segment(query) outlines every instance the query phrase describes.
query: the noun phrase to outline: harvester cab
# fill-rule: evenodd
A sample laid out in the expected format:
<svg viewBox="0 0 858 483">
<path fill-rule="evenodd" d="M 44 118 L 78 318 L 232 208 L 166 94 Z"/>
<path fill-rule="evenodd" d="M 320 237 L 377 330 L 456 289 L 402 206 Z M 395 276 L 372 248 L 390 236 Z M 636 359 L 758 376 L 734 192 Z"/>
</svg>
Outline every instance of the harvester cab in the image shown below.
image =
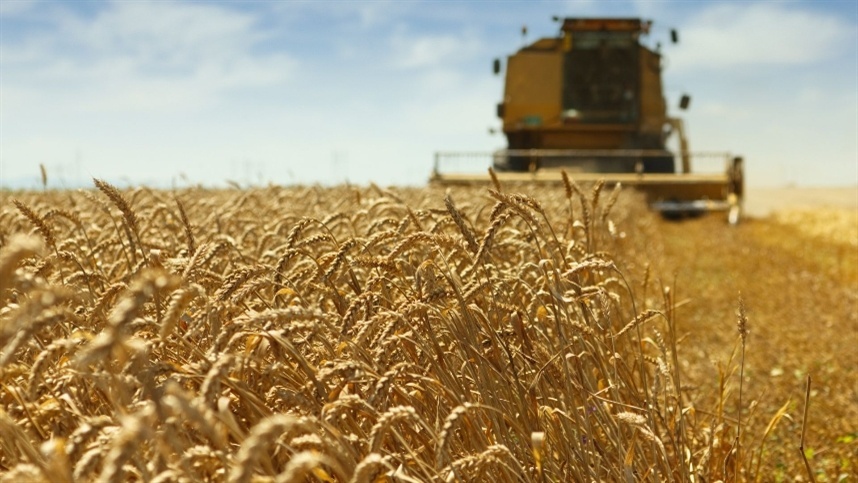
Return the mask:
<svg viewBox="0 0 858 483">
<path fill-rule="evenodd" d="M 496 107 L 508 147 L 492 154 L 437 152 L 431 181 L 448 184 L 488 182 L 489 176 L 448 171 L 448 166 L 489 160 L 499 180 L 560 182 L 562 169 L 579 182 L 603 180 L 609 184 L 621 183 L 643 191 L 651 207 L 669 216 L 715 210 L 728 210 L 731 223 L 738 221 L 743 196 L 743 168 L 741 159 L 725 153 L 689 153 L 681 118 L 668 116 L 661 78 L 662 65 L 660 52 L 646 47 L 640 40 L 649 33 L 652 22 L 628 18 L 561 18 L 559 36 L 538 39 L 507 58 L 505 70 L 499 58 L 494 61 L 494 73 L 505 71 L 504 98 Z M 724 162 L 723 171 L 707 174 L 693 174 L 692 163 Z M 679 106 L 687 108 L 691 98 L 683 95 Z M 673 151 L 667 147 L 671 138 L 675 139 Z M 675 41 L 678 35 L 673 30 L 670 35 Z"/>
</svg>

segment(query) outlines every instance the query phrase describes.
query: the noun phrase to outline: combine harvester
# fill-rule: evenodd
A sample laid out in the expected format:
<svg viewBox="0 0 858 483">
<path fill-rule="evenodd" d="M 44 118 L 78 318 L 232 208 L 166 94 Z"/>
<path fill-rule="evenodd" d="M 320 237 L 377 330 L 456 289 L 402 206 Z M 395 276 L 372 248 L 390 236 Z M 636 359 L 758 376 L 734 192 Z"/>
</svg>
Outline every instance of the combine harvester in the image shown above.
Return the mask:
<svg viewBox="0 0 858 483">
<path fill-rule="evenodd" d="M 435 165 L 430 182 L 446 185 L 488 183 L 491 178 L 485 173 L 467 174 L 461 166 L 490 161 L 499 181 L 561 183 L 563 169 L 578 182 L 604 181 L 608 184 L 630 186 L 644 193 L 650 206 L 668 217 L 678 217 L 712 211 L 727 211 L 730 224 L 739 222 L 743 198 L 743 160 L 725 153 L 689 153 L 681 119 L 668 116 L 661 80 L 661 54 L 639 42 L 649 31 L 652 22 L 625 18 L 564 18 L 558 37 L 538 39 L 508 58 L 503 102 L 497 105 L 497 114 L 502 121 L 509 148 L 492 153 L 468 153 L 440 152 L 435 154 Z M 692 173 L 692 161 L 700 162 L 722 162 L 724 167 L 713 173 Z M 677 156 L 666 147 L 671 135 L 677 138 L 679 169 L 677 173 Z M 680 109 L 687 108 L 691 98 L 683 94 Z M 498 58 L 494 63 L 494 74 L 501 73 L 501 64 Z M 677 42 L 677 32 L 671 31 L 672 41 Z M 447 172 L 450 165 L 456 166 L 456 172 Z"/>
</svg>

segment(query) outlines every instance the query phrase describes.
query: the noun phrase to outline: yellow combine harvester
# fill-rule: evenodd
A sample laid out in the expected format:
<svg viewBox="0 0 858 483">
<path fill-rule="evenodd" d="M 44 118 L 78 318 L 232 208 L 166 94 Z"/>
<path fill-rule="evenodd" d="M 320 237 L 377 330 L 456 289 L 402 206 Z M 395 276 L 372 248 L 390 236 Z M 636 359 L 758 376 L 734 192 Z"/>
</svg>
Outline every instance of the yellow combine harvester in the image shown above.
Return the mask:
<svg viewBox="0 0 858 483">
<path fill-rule="evenodd" d="M 640 43 L 640 38 L 649 32 L 651 22 L 624 18 L 567 18 L 562 20 L 559 36 L 536 40 L 508 58 L 503 102 L 497 105 L 497 114 L 502 121 L 509 148 L 492 153 L 436 153 L 432 182 L 446 184 L 470 184 L 490 181 L 486 174 L 466 174 L 463 165 L 490 160 L 500 181 L 561 182 L 561 169 L 580 182 L 603 180 L 609 184 L 621 183 L 644 192 L 651 206 L 668 216 L 716 210 L 728 211 L 730 223 L 738 222 L 743 198 L 743 159 L 724 153 L 689 153 L 681 119 L 668 116 L 661 81 L 661 55 Z M 692 160 L 696 162 L 722 162 L 724 167 L 711 174 L 691 173 Z M 679 164 L 677 173 L 677 156 L 666 147 L 670 136 L 676 136 Z M 683 94 L 680 107 L 686 109 L 691 98 Z M 501 70 L 500 60 L 495 60 L 494 69 L 497 75 Z"/>
</svg>

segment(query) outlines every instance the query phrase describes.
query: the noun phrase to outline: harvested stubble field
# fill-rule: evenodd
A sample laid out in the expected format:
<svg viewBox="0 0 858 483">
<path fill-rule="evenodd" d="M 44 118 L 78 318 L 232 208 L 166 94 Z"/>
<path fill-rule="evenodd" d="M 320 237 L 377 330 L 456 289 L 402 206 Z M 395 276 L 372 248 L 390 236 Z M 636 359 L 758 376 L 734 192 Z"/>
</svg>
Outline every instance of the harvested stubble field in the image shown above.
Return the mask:
<svg viewBox="0 0 858 483">
<path fill-rule="evenodd" d="M 461 189 L 267 188 L 244 190 L 120 190 L 100 181 L 90 191 L 3 193 L 0 217 L 0 481 L 746 481 L 853 480 L 858 464 L 858 361 L 856 357 L 858 254 L 855 239 L 832 237 L 777 218 L 754 220 L 732 229 L 716 216 L 670 224 L 647 212 L 633 192 L 607 193 L 595 187 L 548 190 L 530 186 Z M 813 375 L 806 424 L 803 420 L 807 374 Z M 808 471 L 798 449 L 803 428 L 805 432 Z"/>
</svg>

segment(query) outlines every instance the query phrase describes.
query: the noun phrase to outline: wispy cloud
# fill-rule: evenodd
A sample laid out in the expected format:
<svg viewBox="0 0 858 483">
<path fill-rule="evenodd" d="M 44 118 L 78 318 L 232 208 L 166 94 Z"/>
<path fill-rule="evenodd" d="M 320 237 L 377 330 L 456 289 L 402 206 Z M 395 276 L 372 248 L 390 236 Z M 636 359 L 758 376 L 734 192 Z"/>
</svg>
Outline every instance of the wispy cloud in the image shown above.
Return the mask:
<svg viewBox="0 0 858 483">
<path fill-rule="evenodd" d="M 832 15 L 803 8 L 798 8 L 787 2 L 761 2 L 750 4 L 734 2 L 715 4 L 689 19 L 688 23 L 682 27 L 682 42 L 671 56 L 671 66 L 681 70 L 717 70 L 747 66 L 776 65 L 798 65 L 823 61 L 854 49 L 857 40 L 855 26 Z"/>
<path fill-rule="evenodd" d="M 396 68 L 411 69 L 422 69 L 453 65 L 473 58 L 482 51 L 483 47 L 481 40 L 474 34 L 466 31 L 457 33 L 429 34 L 416 33 L 400 27 L 390 38 L 390 46 L 392 54 L 392 63 Z"/>
<path fill-rule="evenodd" d="M 344 1 L 291 0 L 279 2 L 261 2 L 257 6 L 265 9 L 281 21 L 288 21 L 312 19 L 317 20 L 324 19 L 325 24 L 317 26 L 323 29 L 335 22 L 341 27 L 353 27 L 364 31 L 378 29 L 397 21 L 420 6 L 417 2 L 404 2 L 400 0 Z"/>
<path fill-rule="evenodd" d="M 45 86 L 59 86 L 66 98 L 73 91 L 79 104 L 93 110 L 173 110 L 199 107 L 216 101 L 218 94 L 228 90 L 276 84 L 286 82 L 294 71 L 296 60 L 283 53 L 261 53 L 254 50 L 268 39 L 266 32 L 258 28 L 256 15 L 215 5 L 142 2 L 114 2 L 92 12 L 71 10 L 54 5 L 41 17 L 47 28 L 30 30 L 30 34 L 3 43 L 5 85 L 20 90 L 35 89 L 44 90 Z"/>
<path fill-rule="evenodd" d="M 0 3 L 0 16 L 12 16 L 21 14 L 33 8 L 37 2 L 36 0 L 5 0 Z"/>
</svg>

